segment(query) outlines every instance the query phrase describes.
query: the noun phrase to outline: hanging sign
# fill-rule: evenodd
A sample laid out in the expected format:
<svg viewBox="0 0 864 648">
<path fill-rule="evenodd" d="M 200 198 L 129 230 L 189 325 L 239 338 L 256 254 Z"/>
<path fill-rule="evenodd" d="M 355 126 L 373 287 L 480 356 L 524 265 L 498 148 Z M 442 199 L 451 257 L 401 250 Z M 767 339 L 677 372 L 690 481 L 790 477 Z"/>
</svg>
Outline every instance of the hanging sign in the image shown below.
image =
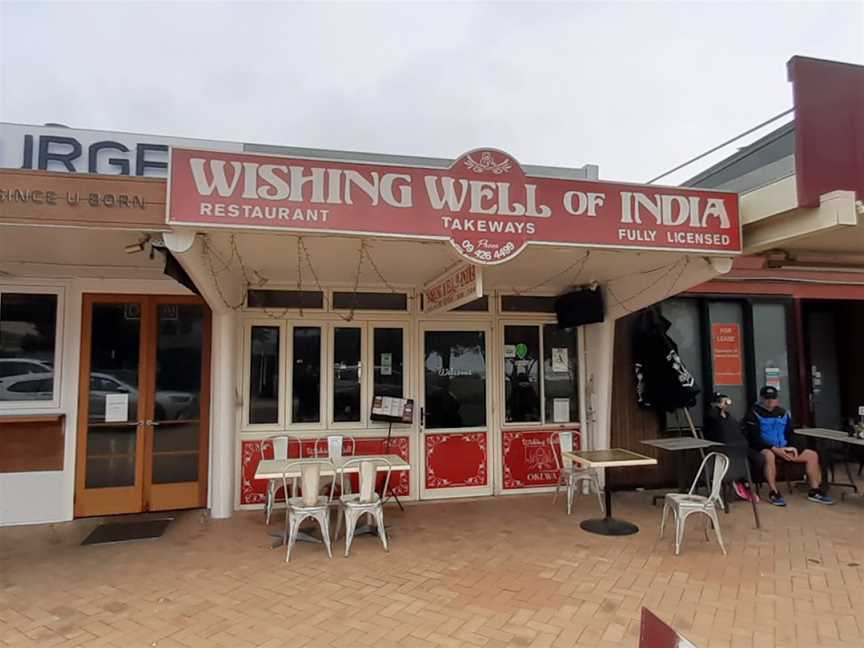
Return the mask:
<svg viewBox="0 0 864 648">
<path fill-rule="evenodd" d="M 712 348 L 714 371 L 714 386 L 739 386 L 743 384 L 740 326 L 736 323 L 717 323 L 712 325 Z"/>
<path fill-rule="evenodd" d="M 476 266 L 466 263 L 460 263 L 423 287 L 423 313 L 449 311 L 483 296 L 482 270 Z"/>
<path fill-rule="evenodd" d="M 477 149 L 458 158 L 449 169 L 320 160 L 173 148 L 170 157 L 167 224 L 385 236 L 415 239 L 449 240 L 464 258 L 478 264 L 496 264 L 514 257 L 529 244 L 646 249 L 728 255 L 741 253 L 741 231 L 736 193 L 543 177 L 527 176 L 512 156 L 494 149 Z"/>
</svg>

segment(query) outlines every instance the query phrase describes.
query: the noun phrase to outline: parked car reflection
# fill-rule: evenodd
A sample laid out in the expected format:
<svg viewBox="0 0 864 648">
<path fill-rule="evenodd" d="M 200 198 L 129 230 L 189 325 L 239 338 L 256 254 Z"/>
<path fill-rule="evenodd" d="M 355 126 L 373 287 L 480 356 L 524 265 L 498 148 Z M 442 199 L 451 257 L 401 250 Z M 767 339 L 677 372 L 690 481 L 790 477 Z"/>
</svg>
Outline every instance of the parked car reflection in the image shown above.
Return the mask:
<svg viewBox="0 0 864 648">
<path fill-rule="evenodd" d="M 128 407 L 127 420 L 137 420 L 139 392 L 136 388 L 110 374 L 98 372 L 93 372 L 90 377 L 89 418 L 90 422 L 104 422 L 106 397 L 110 394 L 128 394 Z M 40 373 L 28 373 L 0 378 L 0 401 L 40 401 L 53 399 L 54 373 L 44 371 Z M 198 417 L 198 394 L 175 390 L 163 390 L 156 392 L 154 420 L 159 421 L 184 420 Z"/>
</svg>

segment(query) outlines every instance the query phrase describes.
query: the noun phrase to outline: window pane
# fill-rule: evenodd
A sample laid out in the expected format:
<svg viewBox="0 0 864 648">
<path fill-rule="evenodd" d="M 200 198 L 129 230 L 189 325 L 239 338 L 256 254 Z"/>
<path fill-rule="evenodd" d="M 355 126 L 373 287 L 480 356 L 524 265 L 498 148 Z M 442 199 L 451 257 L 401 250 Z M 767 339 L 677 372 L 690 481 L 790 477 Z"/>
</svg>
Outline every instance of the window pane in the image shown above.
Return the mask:
<svg viewBox="0 0 864 648">
<path fill-rule="evenodd" d="M 268 308 L 297 309 L 302 308 L 323 309 L 323 293 L 319 291 L 273 290 L 249 290 L 247 296 L 247 307 L 252 308 Z"/>
<path fill-rule="evenodd" d="M 57 296 L 49 294 L 4 293 L 0 298 L 0 401 L 41 401 L 53 399 L 53 383 L 56 317 L 57 313 Z"/>
<path fill-rule="evenodd" d="M 507 312 L 524 312 L 547 313 L 555 313 L 555 303 L 558 297 L 521 295 L 503 295 L 501 303 L 502 311 Z"/>
<path fill-rule="evenodd" d="M 506 326 L 504 333 L 505 422 L 541 422 L 540 405 L 539 368 L 540 360 L 539 326 Z"/>
<path fill-rule="evenodd" d="M 779 388 L 780 405 L 788 410 L 791 404 L 786 327 L 786 306 L 778 303 L 758 303 L 753 305 L 753 326 L 756 376 L 754 383 L 758 389 L 767 384 Z"/>
<path fill-rule="evenodd" d="M 320 423 L 321 348 L 321 327 L 295 327 L 293 331 L 292 421 L 296 423 Z"/>
<path fill-rule="evenodd" d="M 481 297 L 453 309 L 454 312 L 488 312 L 489 308 L 489 299 L 487 294 Z"/>
<path fill-rule="evenodd" d="M 384 310 L 407 311 L 407 294 L 403 293 L 339 292 L 333 292 L 333 309 L 378 310 Z"/>
<path fill-rule="evenodd" d="M 679 356 L 688 370 L 697 379 L 697 385 L 700 389 L 695 406 L 689 409 L 696 426 L 702 426 L 705 394 L 706 390 L 701 384 L 703 375 L 701 322 L 699 301 L 692 299 L 672 299 L 663 302 L 661 308 L 662 315 L 672 323 L 668 334 L 677 345 Z M 666 419 L 667 428 L 676 428 L 688 425 L 683 415 L 667 414 Z M 707 395 L 710 399 L 710 388 Z"/>
<path fill-rule="evenodd" d="M 249 401 L 249 424 L 278 423 L 279 387 L 279 328 L 267 326 L 253 326 L 251 332 L 250 394 Z"/>
<path fill-rule="evenodd" d="M 155 420 L 160 422 L 174 420 L 195 420 L 200 418 L 200 409 L 202 377 L 204 311 L 202 305 L 160 304 L 157 310 L 156 389 Z"/>
<path fill-rule="evenodd" d="M 560 329 L 555 325 L 545 325 L 543 333 L 544 363 L 543 379 L 545 400 L 544 411 L 546 423 L 565 423 L 579 420 L 578 367 L 577 332 L 571 329 Z"/>
<path fill-rule="evenodd" d="M 426 427 L 431 429 L 440 428 L 478 427 L 486 424 L 486 379 L 485 334 L 481 331 L 426 331 L 425 336 L 425 391 Z"/>
<path fill-rule="evenodd" d="M 748 400 L 744 374 L 745 360 L 745 350 L 743 344 L 743 305 L 739 302 L 718 301 L 709 303 L 709 313 L 711 337 L 712 385 L 705 390 L 710 395 L 713 390 L 727 394 L 734 401 L 729 411 L 740 420 L 746 415 Z"/>
<path fill-rule="evenodd" d="M 362 332 L 360 328 L 336 327 L 334 331 L 333 403 L 333 422 L 359 422 L 361 417 L 360 361 L 362 344 L 361 339 Z"/>
<path fill-rule="evenodd" d="M 139 418 L 139 384 L 141 320 L 140 302 L 123 303 L 96 303 L 92 307 L 91 342 L 91 363 L 88 424 L 86 448 L 85 484 L 87 488 L 131 486 L 135 483 L 136 467 L 137 427 L 135 423 Z M 113 401 L 112 409 L 106 406 Z"/>
<path fill-rule="evenodd" d="M 403 388 L 404 364 L 403 351 L 403 330 L 399 328 L 374 328 L 373 355 L 374 375 L 373 396 L 379 395 L 400 398 L 404 396 Z"/>
</svg>

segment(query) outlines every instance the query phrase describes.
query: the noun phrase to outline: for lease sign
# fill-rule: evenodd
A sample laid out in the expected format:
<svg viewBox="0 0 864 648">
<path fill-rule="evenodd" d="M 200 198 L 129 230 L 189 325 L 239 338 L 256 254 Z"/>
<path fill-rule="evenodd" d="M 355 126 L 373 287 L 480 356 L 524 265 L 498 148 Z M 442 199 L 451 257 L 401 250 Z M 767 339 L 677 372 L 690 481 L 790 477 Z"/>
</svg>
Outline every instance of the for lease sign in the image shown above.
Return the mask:
<svg viewBox="0 0 864 648">
<path fill-rule="evenodd" d="M 167 223 L 174 225 L 275 229 L 296 232 L 323 232 L 449 240 L 468 261 L 481 264 L 499 263 L 514 257 L 530 244 L 669 250 L 728 255 L 741 253 L 741 232 L 736 193 L 527 176 L 511 155 L 494 149 L 473 150 L 457 159 L 449 169 L 440 169 L 305 159 L 173 148 L 170 159 Z"/>
</svg>

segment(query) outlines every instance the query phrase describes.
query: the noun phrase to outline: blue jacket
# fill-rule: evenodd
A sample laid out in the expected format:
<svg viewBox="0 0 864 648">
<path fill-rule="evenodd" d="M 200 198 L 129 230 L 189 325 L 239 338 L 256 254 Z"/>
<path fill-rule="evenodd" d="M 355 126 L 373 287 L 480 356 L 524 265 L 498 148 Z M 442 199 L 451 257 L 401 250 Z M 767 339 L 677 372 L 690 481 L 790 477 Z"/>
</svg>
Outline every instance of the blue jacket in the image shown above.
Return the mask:
<svg viewBox="0 0 864 648">
<path fill-rule="evenodd" d="M 793 430 L 791 417 L 789 413 L 782 408 L 778 407 L 770 411 L 758 404 L 753 407 L 744 420 L 744 424 L 750 446 L 756 450 L 769 449 L 773 447 L 786 447 L 790 445 L 791 434 Z"/>
</svg>

